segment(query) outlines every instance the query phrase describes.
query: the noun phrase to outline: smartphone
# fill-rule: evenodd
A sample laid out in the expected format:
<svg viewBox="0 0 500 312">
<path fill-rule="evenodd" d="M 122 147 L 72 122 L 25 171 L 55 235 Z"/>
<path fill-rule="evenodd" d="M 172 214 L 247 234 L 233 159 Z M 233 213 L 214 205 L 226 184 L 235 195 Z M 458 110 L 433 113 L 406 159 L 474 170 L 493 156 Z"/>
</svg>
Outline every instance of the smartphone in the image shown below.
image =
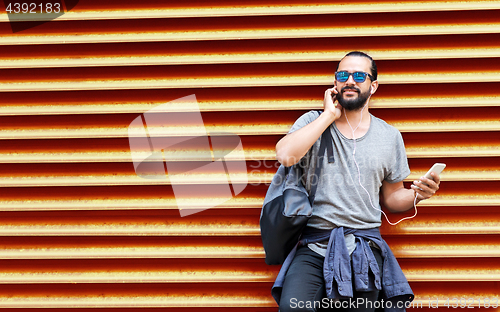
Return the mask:
<svg viewBox="0 0 500 312">
<path fill-rule="evenodd" d="M 431 177 L 431 172 L 433 172 L 437 174 L 438 175 L 445 169 L 446 165 L 447 164 L 441 163 L 435 163 L 424 176 L 424 177 L 429 179 L 433 179 L 432 175 Z"/>
</svg>

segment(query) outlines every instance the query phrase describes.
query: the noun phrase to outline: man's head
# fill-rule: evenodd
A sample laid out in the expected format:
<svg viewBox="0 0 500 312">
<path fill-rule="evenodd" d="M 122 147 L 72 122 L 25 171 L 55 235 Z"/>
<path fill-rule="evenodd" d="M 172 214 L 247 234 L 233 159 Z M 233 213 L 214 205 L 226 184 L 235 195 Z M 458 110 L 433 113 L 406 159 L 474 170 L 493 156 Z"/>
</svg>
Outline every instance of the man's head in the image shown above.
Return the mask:
<svg viewBox="0 0 500 312">
<path fill-rule="evenodd" d="M 352 111 L 361 109 L 368 101 L 372 94 L 374 94 L 378 87 L 377 77 L 378 77 L 377 67 L 374 60 L 368 55 L 362 52 L 354 51 L 349 53 L 341 59 L 337 66 L 334 84 L 338 90 L 337 99 L 340 105 L 346 109 Z"/>
</svg>

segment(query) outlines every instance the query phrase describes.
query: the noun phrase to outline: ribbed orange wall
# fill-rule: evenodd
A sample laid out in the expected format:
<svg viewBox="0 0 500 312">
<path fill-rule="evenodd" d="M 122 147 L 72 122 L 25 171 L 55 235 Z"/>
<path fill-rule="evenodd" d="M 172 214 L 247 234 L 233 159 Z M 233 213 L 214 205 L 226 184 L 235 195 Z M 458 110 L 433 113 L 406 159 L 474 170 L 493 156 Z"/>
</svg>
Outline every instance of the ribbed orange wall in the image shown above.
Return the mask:
<svg viewBox="0 0 500 312">
<path fill-rule="evenodd" d="M 165 308 L 171 311 L 277 311 L 269 291 L 279 267 L 265 265 L 258 224 L 260 209 L 267 186 L 277 167 L 273 147 L 300 115 L 311 109 L 321 109 L 324 90 L 332 84 L 335 63 L 349 50 L 364 50 L 378 60 L 380 88 L 372 100 L 371 112 L 397 127 L 403 134 L 412 173 L 407 182 L 419 177 L 435 162 L 447 163 L 438 195 L 420 204 L 417 218 L 394 227 L 383 225 L 382 234 L 391 246 L 424 308 L 439 298 L 440 308 L 449 297 L 450 303 L 483 307 L 486 299 L 500 301 L 500 1 L 316 1 L 212 1 L 81 1 L 69 12 L 53 21 L 13 34 L 6 13 L 0 16 L 0 308 L 104 309 L 113 311 Z M 180 218 L 169 183 L 146 180 L 136 176 L 131 158 L 127 127 L 136 117 L 155 106 L 195 93 L 208 132 L 229 131 L 241 136 L 247 166 L 248 186 L 235 198 L 218 207 Z M 219 182 L 215 176 L 186 176 L 188 185 L 199 185 L 192 195 L 193 209 L 211 200 L 210 185 Z M 172 137 L 183 136 L 194 128 L 188 123 L 180 122 L 169 130 Z M 178 120 L 194 115 L 173 104 L 168 110 Z M 187 149 L 179 154 L 179 164 L 193 160 L 200 151 Z M 394 221 L 405 215 L 389 215 Z"/>
</svg>

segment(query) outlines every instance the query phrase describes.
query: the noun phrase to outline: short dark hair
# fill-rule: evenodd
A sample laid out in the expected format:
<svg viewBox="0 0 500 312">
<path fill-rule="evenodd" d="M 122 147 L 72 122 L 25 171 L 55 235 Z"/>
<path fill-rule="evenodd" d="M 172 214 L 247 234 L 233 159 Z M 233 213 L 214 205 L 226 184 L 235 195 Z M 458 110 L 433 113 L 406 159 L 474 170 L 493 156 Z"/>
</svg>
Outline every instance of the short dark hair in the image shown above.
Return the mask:
<svg viewBox="0 0 500 312">
<path fill-rule="evenodd" d="M 378 74 L 377 66 L 375 62 L 372 57 L 365 53 L 360 51 L 352 51 L 348 53 L 338 62 L 337 66 L 336 71 L 338 71 L 339 65 L 342 60 L 346 57 L 351 56 L 355 56 L 368 58 L 371 62 L 371 66 L 370 68 L 372 77 L 373 76 L 373 81 L 377 80 Z"/>
</svg>

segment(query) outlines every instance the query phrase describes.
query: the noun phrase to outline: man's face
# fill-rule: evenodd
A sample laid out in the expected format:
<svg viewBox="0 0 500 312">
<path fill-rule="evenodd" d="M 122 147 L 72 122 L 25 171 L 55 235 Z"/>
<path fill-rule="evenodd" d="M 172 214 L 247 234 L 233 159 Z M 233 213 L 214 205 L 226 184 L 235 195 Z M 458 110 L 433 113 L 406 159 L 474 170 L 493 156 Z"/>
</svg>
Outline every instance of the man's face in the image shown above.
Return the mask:
<svg viewBox="0 0 500 312">
<path fill-rule="evenodd" d="M 377 83 L 372 82 L 370 78 L 367 76 L 365 81 L 361 83 L 355 82 L 351 74 L 346 82 L 335 81 L 335 84 L 339 93 L 337 96 L 338 103 L 347 110 L 352 111 L 359 110 L 366 104 L 372 93 L 377 88 Z M 355 56 L 347 56 L 339 63 L 338 71 L 345 71 L 352 73 L 359 71 L 369 73 L 371 74 L 370 65 L 371 67 L 371 62 L 368 58 Z"/>
</svg>

